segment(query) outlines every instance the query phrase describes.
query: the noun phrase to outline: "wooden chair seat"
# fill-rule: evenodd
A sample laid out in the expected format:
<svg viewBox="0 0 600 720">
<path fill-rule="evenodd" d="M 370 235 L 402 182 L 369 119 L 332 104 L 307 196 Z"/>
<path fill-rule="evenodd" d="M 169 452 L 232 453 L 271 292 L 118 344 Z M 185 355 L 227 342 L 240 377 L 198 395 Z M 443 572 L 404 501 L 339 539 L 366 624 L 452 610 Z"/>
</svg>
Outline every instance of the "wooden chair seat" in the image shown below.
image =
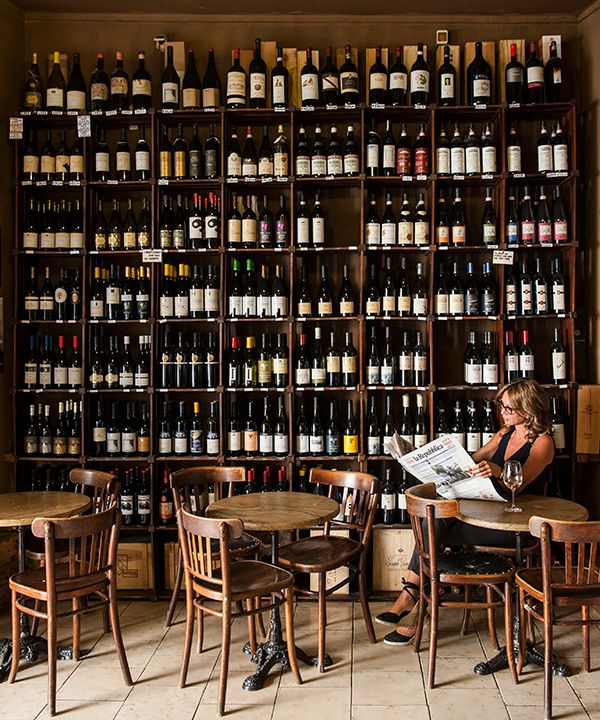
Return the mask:
<svg viewBox="0 0 600 720">
<path fill-rule="evenodd" d="M 261 543 L 259 539 L 244 532 L 240 538 L 230 538 L 229 543 L 230 556 L 235 557 L 237 553 L 245 555 L 257 551 Z M 219 553 L 219 540 L 211 540 L 211 546 L 214 552 Z"/>
<path fill-rule="evenodd" d="M 355 540 L 331 535 L 321 535 L 308 538 L 283 546 L 279 550 L 279 562 L 284 566 L 298 572 L 317 573 L 324 572 L 337 567 L 350 561 L 361 552 L 361 544 Z"/>
<path fill-rule="evenodd" d="M 108 583 L 107 573 L 103 571 L 92 573 L 81 573 L 81 569 L 75 570 L 76 575 L 70 574 L 69 563 L 56 563 L 55 567 L 56 589 L 57 601 L 84 596 L 105 588 Z M 22 595 L 42 600 L 47 600 L 46 570 L 42 567 L 25 571 L 14 575 L 9 579 L 9 587 Z"/>
<path fill-rule="evenodd" d="M 229 573 L 230 577 L 231 601 L 243 600 L 249 597 L 255 597 L 259 595 L 267 595 L 275 591 L 283 590 L 293 584 L 293 576 L 287 571 L 272 565 L 258 561 L 248 560 L 240 560 L 231 564 Z M 206 585 L 194 579 L 193 583 L 194 589 L 198 592 L 206 590 Z M 213 574 L 214 579 L 221 579 L 221 572 L 217 570 Z"/>
<path fill-rule="evenodd" d="M 472 576 L 483 583 L 488 581 L 493 582 L 489 577 L 496 577 L 498 582 L 505 582 L 505 576 L 513 576 L 515 569 L 513 563 L 507 558 L 492 553 L 468 552 L 446 553 L 440 554 L 438 560 L 438 569 L 441 582 L 454 582 L 454 576 Z"/>
<path fill-rule="evenodd" d="M 560 607 L 581 607 L 587 600 L 592 604 L 596 603 L 600 590 L 600 584 L 596 583 L 577 587 L 565 585 L 565 567 L 553 566 L 551 570 L 551 580 L 553 587 L 553 605 Z M 539 601 L 543 601 L 544 597 L 543 585 L 542 568 L 534 568 L 530 569 L 524 569 L 517 572 L 517 581 L 527 594 Z"/>
</svg>

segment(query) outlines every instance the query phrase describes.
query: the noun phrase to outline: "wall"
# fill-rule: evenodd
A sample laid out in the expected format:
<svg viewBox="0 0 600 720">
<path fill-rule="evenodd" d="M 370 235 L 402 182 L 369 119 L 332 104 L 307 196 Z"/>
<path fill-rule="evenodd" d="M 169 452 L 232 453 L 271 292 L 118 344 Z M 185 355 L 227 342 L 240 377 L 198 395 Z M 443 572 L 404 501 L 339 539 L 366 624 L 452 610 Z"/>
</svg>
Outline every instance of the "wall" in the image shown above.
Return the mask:
<svg viewBox="0 0 600 720">
<path fill-rule="evenodd" d="M 1 463 L 2 457 L 12 451 L 12 416 L 9 392 L 12 374 L 12 341 L 10 328 L 13 300 L 13 269 L 12 264 L 14 197 L 13 177 L 14 178 L 12 146 L 4 141 L 8 136 L 8 117 L 18 111 L 25 76 L 23 70 L 25 28 L 24 27 L 24 14 L 7 0 L 0 0 L 0 66 L 3 70 L 0 74 L 0 134 L 2 141 L 0 172 L 0 294 L 4 301 L 4 372 L 0 374 L 0 492 L 12 489 L 12 463 Z"/>
</svg>

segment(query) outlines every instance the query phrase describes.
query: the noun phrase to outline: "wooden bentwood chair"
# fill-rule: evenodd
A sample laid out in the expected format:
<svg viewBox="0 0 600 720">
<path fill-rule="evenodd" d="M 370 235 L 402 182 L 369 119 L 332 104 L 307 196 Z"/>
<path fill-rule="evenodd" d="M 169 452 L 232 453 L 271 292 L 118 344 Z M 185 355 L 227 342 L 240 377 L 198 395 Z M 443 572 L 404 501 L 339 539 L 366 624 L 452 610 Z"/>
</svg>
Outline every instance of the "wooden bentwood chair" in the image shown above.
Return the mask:
<svg viewBox="0 0 600 720">
<path fill-rule="evenodd" d="M 196 613 L 198 609 L 199 631 L 199 652 L 202 648 L 203 614 L 207 613 L 221 617 L 222 627 L 222 639 L 218 715 L 224 715 L 231 634 L 231 621 L 237 617 L 250 617 L 285 604 L 287 647 L 290 665 L 298 683 L 302 682 L 296 658 L 293 624 L 293 576 L 287 571 L 267 563 L 254 560 L 241 560 L 231 563 L 230 543 L 243 535 L 243 524 L 239 519 L 224 520 L 199 517 L 179 508 L 177 515 L 178 529 L 186 582 L 186 627 L 183 658 L 179 685 L 185 688 L 190 656 Z M 245 603 L 246 611 L 232 612 L 233 602 Z M 205 604 L 208 599 L 220 603 L 220 608 Z M 219 544 L 215 550 L 215 539 Z"/>
<path fill-rule="evenodd" d="M 326 597 L 358 577 L 361 604 L 370 642 L 375 643 L 376 639 L 368 603 L 365 570 L 367 555 L 380 496 L 380 481 L 373 475 L 358 472 L 336 471 L 313 468 L 310 472 L 309 482 L 328 486 L 328 496 L 333 497 L 338 494 L 340 505 L 340 515 L 324 524 L 322 535 L 307 538 L 282 546 L 279 550 L 279 563 L 293 572 L 318 574 L 318 591 L 314 591 L 296 586 L 296 594 L 318 597 L 319 627 L 318 650 L 318 670 L 323 673 L 326 663 L 325 649 L 326 629 Z M 349 567 L 349 576 L 330 588 L 326 589 L 326 572 L 341 567 Z M 355 531 L 360 535 L 358 539 L 330 535 L 331 524 L 336 527 Z"/>
<path fill-rule="evenodd" d="M 120 489 L 120 483 L 114 474 L 92 469 L 73 468 L 69 474 L 69 480 L 74 486 L 74 491 L 85 495 L 90 498 L 90 507 L 86 514 L 97 513 L 109 509 L 117 500 Z M 43 567 L 45 556 L 44 539 L 32 537 L 25 554 L 26 560 L 30 567 Z M 69 553 L 69 546 L 67 541 L 58 541 L 55 545 L 55 560 L 67 559 Z M 108 606 L 102 608 L 104 628 L 105 633 L 110 632 Z M 40 618 L 34 617 L 31 624 L 31 634 L 36 636 Z M 78 616 L 73 616 L 73 622 L 79 622 Z M 73 659 L 78 660 L 78 653 Z M 38 602 L 35 609 L 39 608 Z"/>
<path fill-rule="evenodd" d="M 521 569 L 517 572 L 516 578 L 519 594 L 520 624 L 520 646 L 518 671 L 521 672 L 525 643 L 525 613 L 544 624 L 544 716 L 546 720 L 552 719 L 553 625 L 581 626 L 583 663 L 585 672 L 590 672 L 590 640 L 589 625 L 598 623 L 596 619 L 590 618 L 590 606 L 597 604 L 600 599 L 600 569 L 597 562 L 598 544 L 600 540 L 600 522 L 566 522 L 534 516 L 529 520 L 529 533 L 541 540 L 541 567 Z M 552 565 L 552 542 L 563 544 L 565 564 L 557 567 Z M 580 617 L 574 617 L 575 610 L 580 612 Z"/>
<path fill-rule="evenodd" d="M 170 481 L 173 494 L 174 506 L 176 512 L 184 506 L 186 510 L 197 516 L 203 516 L 210 501 L 209 494 L 209 486 L 213 484 L 215 501 L 232 496 L 235 484 L 245 482 L 245 472 L 243 467 L 206 466 L 198 466 L 185 468 L 171 473 Z M 232 559 L 254 555 L 257 559 L 261 540 L 244 532 L 240 537 L 230 538 L 229 552 Z M 183 578 L 183 559 L 179 548 L 176 577 L 166 620 L 166 626 L 171 626 L 176 608 Z M 259 623 L 264 636 L 262 618 L 259 614 Z M 213 551 L 218 552 L 218 540 L 213 545 Z M 252 617 L 252 628 L 255 621 Z"/>
<path fill-rule="evenodd" d="M 444 553 L 440 552 L 436 535 L 435 520 L 458 517 L 459 507 L 457 500 L 436 499 L 436 488 L 433 482 L 409 488 L 406 492 L 407 510 L 410 518 L 420 564 L 420 586 L 417 623 L 414 650 L 419 653 L 426 610 L 427 607 L 431 618 L 428 681 L 428 688 L 434 688 L 438 631 L 439 610 L 443 608 L 466 609 L 486 609 L 488 613 L 488 624 L 493 621 L 493 608 L 504 607 L 506 645 L 509 665 L 514 680 L 518 683 L 514 654 L 513 635 L 512 587 L 515 571 L 514 566 L 510 560 L 499 555 L 474 552 L 462 552 Z M 452 594 L 440 596 L 440 587 L 446 585 L 459 585 L 465 587 L 484 586 L 486 590 L 486 600 L 470 600 L 467 593 L 464 599 L 452 600 Z"/>
<path fill-rule="evenodd" d="M 17 573 L 10 578 L 9 584 L 12 594 L 12 640 L 13 646 L 12 663 L 8 681 L 12 683 L 17 675 L 20 655 L 20 635 L 19 612 L 46 620 L 48 628 L 48 707 L 51 715 L 56 715 L 56 684 L 57 624 L 59 618 L 68 617 L 78 618 L 73 624 L 74 655 L 78 656 L 80 640 L 79 615 L 108 605 L 113 635 L 125 683 L 130 686 L 132 681 L 120 630 L 116 592 L 116 566 L 120 521 L 120 513 L 114 503 L 110 509 L 92 515 L 63 519 L 36 518 L 31 525 L 34 536 L 45 540 L 45 567 Z M 55 545 L 56 540 L 66 540 L 69 544 L 69 562 L 56 562 Z M 27 600 L 41 601 L 47 605 L 45 612 L 29 606 Z M 59 610 L 58 603 L 71 600 L 71 609 Z M 81 602 L 91 596 L 98 599 L 94 604 Z"/>
</svg>

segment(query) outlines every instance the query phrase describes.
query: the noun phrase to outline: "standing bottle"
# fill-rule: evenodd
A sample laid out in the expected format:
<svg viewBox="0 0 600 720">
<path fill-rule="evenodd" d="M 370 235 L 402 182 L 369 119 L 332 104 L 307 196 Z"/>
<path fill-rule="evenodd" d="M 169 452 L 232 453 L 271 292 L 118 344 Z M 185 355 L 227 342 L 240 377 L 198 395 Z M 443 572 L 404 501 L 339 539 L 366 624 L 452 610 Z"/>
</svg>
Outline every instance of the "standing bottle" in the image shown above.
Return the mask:
<svg viewBox="0 0 600 720">
<path fill-rule="evenodd" d="M 207 67 L 202 82 L 202 106 L 205 110 L 208 109 L 212 110 L 218 108 L 221 102 L 220 94 L 221 90 L 221 83 L 216 68 L 214 54 L 214 48 L 208 48 L 208 58 Z"/>
<path fill-rule="evenodd" d="M 544 75 L 546 102 L 550 103 L 561 102 L 563 94 L 563 79 L 562 75 L 563 65 L 562 59 L 557 55 L 557 46 L 556 41 L 552 40 L 550 44 L 550 56 L 544 68 Z"/>
<path fill-rule="evenodd" d="M 145 65 L 145 52 L 140 50 L 138 54 L 138 67 L 132 76 L 132 102 L 133 110 L 146 110 L 150 108 L 152 104 L 152 86 L 151 77 Z"/>
<path fill-rule="evenodd" d="M 23 109 L 29 111 L 42 110 L 44 101 L 44 90 L 38 64 L 38 53 L 32 53 L 32 62 L 28 72 L 23 95 Z"/>
<path fill-rule="evenodd" d="M 108 75 L 104 69 L 104 57 L 102 53 L 97 54 L 97 65 L 92 74 L 90 85 L 91 111 L 96 112 L 102 112 L 108 109 L 109 102 L 110 88 L 109 79 Z"/>
<path fill-rule="evenodd" d="M 556 384 L 567 383 L 567 368 L 566 351 L 561 339 L 561 332 L 560 328 L 556 327 L 554 329 L 554 340 L 550 347 L 552 374 L 552 382 Z"/>
<path fill-rule="evenodd" d="M 340 80 L 339 71 L 333 59 L 333 50 L 330 45 L 326 51 L 326 59 L 320 71 L 320 80 L 321 96 L 322 100 L 325 105 L 337 105 L 339 100 Z"/>
<path fill-rule="evenodd" d="M 389 70 L 389 103 L 394 106 L 406 105 L 408 93 L 408 72 L 403 60 L 403 50 L 401 46 L 397 46 L 395 60 Z"/>
<path fill-rule="evenodd" d="M 530 41 L 529 56 L 526 65 L 526 79 L 527 101 L 530 103 L 544 103 L 544 70 L 542 61 L 537 56 L 535 41 Z"/>
<path fill-rule="evenodd" d="M 180 102 L 180 85 L 179 76 L 175 68 L 173 60 L 173 48 L 170 44 L 167 48 L 167 62 L 162 74 L 161 81 L 161 108 L 164 110 L 175 110 L 179 108 Z"/>
<path fill-rule="evenodd" d="M 66 106 L 66 94 L 67 88 L 60 64 L 60 52 L 54 51 L 53 66 L 47 82 L 46 91 L 46 109 L 49 111 L 64 111 Z"/>
<path fill-rule="evenodd" d="M 121 52 L 117 52 L 116 55 L 115 67 L 110 77 L 110 107 L 117 110 L 128 109 L 129 105 L 129 77 L 123 67 L 123 57 Z"/>
<path fill-rule="evenodd" d="M 353 409 L 353 400 L 347 400 L 347 417 L 343 432 L 343 446 L 342 450 L 344 455 L 357 455 L 359 451 L 358 429 L 355 421 Z"/>
<path fill-rule="evenodd" d="M 72 111 L 85 112 L 86 108 L 86 86 L 80 65 L 80 57 L 79 53 L 73 53 L 73 65 L 66 89 L 66 109 Z"/>
<path fill-rule="evenodd" d="M 428 64 L 424 57 L 424 47 L 423 43 L 419 43 L 417 47 L 417 57 L 411 68 L 410 75 L 410 104 L 415 105 L 426 105 L 429 103 L 430 81 L 430 73 Z"/>
<path fill-rule="evenodd" d="M 202 91 L 201 82 L 196 65 L 194 49 L 189 47 L 188 52 L 188 60 L 181 87 L 182 109 L 198 109 L 202 107 Z"/>
<path fill-rule="evenodd" d="M 533 353 L 529 344 L 529 330 L 521 330 L 521 343 L 518 349 L 519 359 L 519 376 L 525 378 L 533 378 L 534 376 L 535 365 Z"/>
<path fill-rule="evenodd" d="M 358 70 L 352 59 L 351 45 L 345 45 L 345 60 L 340 69 L 340 102 L 345 105 L 357 105 L 359 100 L 359 83 Z"/>
<path fill-rule="evenodd" d="M 384 105 L 387 97 L 388 81 L 388 74 L 387 69 L 381 60 L 382 52 L 381 46 L 377 46 L 375 61 L 371 66 L 369 70 L 369 105 Z"/>
<path fill-rule="evenodd" d="M 524 68 L 517 58 L 517 43 L 511 43 L 510 48 L 510 59 L 505 68 L 505 88 L 506 100 L 508 104 L 523 102 L 524 92 Z"/>
<path fill-rule="evenodd" d="M 444 48 L 443 62 L 438 71 L 438 104 L 442 106 L 452 106 L 456 105 L 456 70 L 451 61 L 450 54 L 450 46 L 446 45 Z"/>
<path fill-rule="evenodd" d="M 472 105 L 482 104 L 487 105 L 492 102 L 492 73 L 490 65 L 485 59 L 483 55 L 482 46 L 482 42 L 475 42 L 475 56 L 473 60 L 467 68 L 467 104 Z"/>
<path fill-rule="evenodd" d="M 319 100 L 319 72 L 312 60 L 312 52 L 311 48 L 306 48 L 306 61 L 301 70 L 300 82 L 301 84 L 301 101 L 302 107 L 317 107 Z"/>
<path fill-rule="evenodd" d="M 251 108 L 266 108 L 266 103 L 267 71 L 265 63 L 261 56 L 261 39 L 256 37 L 253 57 L 249 66 L 249 103 Z"/>
<path fill-rule="evenodd" d="M 289 107 L 289 75 L 288 71 L 284 65 L 283 48 L 277 47 L 276 65 L 271 72 L 271 99 L 273 109 L 284 109 Z"/>
</svg>

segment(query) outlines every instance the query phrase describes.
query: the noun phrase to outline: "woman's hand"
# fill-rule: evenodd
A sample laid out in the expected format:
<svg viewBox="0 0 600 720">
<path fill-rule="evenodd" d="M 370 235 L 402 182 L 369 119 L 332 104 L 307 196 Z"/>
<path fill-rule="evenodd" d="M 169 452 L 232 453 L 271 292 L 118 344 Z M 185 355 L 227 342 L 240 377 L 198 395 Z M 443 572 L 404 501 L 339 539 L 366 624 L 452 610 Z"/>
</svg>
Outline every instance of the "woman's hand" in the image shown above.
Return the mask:
<svg viewBox="0 0 600 720">
<path fill-rule="evenodd" d="M 470 471 L 472 476 L 485 477 L 493 477 L 497 479 L 501 479 L 502 469 L 498 465 L 487 460 L 483 460 L 473 467 Z"/>
</svg>

